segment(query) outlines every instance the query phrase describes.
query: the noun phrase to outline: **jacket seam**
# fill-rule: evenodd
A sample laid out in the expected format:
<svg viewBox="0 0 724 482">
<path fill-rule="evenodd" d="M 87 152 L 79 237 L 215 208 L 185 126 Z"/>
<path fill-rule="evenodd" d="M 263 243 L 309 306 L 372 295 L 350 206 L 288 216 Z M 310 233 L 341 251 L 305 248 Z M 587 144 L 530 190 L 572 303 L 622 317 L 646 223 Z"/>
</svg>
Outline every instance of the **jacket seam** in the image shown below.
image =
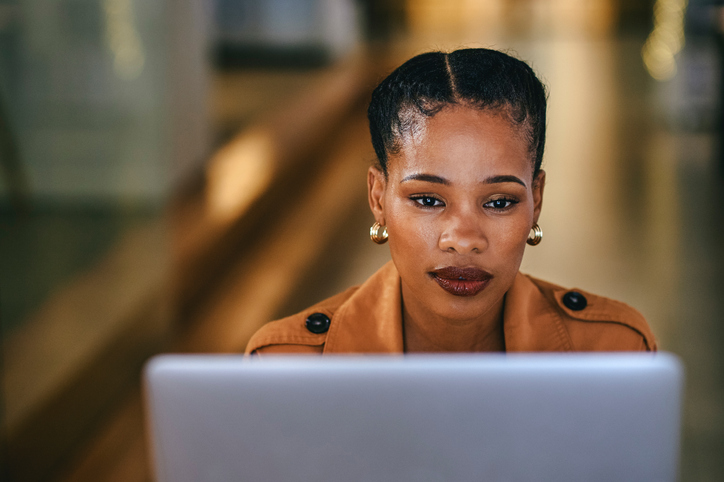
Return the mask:
<svg viewBox="0 0 724 482">
<path fill-rule="evenodd" d="M 597 320 L 580 320 L 583 321 L 588 321 L 598 323 L 616 324 L 627 328 L 633 331 L 639 335 L 642 339 L 645 348 L 652 352 L 652 348 L 655 344 L 655 340 L 653 339 L 649 342 L 648 338 L 645 333 L 631 325 L 631 324 L 624 321 L 620 321 L 613 319 L 601 319 Z"/>
<path fill-rule="evenodd" d="M 339 306 L 331 318 L 332 318 L 332 325 L 327 335 L 322 354 L 327 353 L 327 349 L 330 345 L 334 345 L 339 329 L 340 319 L 344 320 L 344 314 L 346 310 L 349 299 L 353 297 L 357 290 Z"/>
<path fill-rule="evenodd" d="M 549 310 L 550 315 L 553 317 L 553 321 L 556 326 L 556 330 L 560 338 L 563 342 L 564 348 L 568 351 L 574 351 L 573 343 L 567 330 L 562 319 L 560 310 L 558 309 L 557 305 L 551 305 L 549 301 L 549 305 L 545 307 Z M 544 298 L 547 298 L 537 285 L 536 287 Z"/>
<path fill-rule="evenodd" d="M 320 337 L 286 335 L 282 338 L 271 337 L 265 338 L 255 344 L 257 347 L 284 344 L 290 344 L 321 345 L 325 343 L 325 340 Z"/>
</svg>

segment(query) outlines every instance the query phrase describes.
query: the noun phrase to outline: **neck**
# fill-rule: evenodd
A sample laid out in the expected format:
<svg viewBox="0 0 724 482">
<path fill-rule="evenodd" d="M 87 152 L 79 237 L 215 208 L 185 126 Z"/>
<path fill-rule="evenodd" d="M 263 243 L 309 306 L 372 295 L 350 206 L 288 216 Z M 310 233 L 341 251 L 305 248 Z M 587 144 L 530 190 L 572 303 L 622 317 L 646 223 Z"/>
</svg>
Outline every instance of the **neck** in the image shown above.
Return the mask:
<svg viewBox="0 0 724 482">
<path fill-rule="evenodd" d="M 473 319 L 465 320 L 452 319 L 430 313 L 414 302 L 410 303 L 405 302 L 405 291 L 403 287 L 403 327 L 404 351 L 408 353 L 421 352 L 499 352 L 505 350 L 503 323 L 503 303 L 502 299 L 488 311 Z"/>
</svg>

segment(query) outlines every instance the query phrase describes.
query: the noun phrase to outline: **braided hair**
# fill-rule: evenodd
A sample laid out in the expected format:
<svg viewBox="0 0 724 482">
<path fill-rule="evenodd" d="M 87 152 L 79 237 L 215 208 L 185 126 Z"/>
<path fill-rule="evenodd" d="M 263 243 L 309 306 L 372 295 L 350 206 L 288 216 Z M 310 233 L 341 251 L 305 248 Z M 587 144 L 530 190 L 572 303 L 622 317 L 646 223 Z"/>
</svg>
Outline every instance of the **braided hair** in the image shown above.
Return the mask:
<svg viewBox="0 0 724 482">
<path fill-rule="evenodd" d="M 514 125 L 521 127 L 528 141 L 535 176 L 541 167 L 545 141 L 547 96 L 545 87 L 526 63 L 499 51 L 480 48 L 459 49 L 450 53 L 436 51 L 421 54 L 407 61 L 394 71 L 374 89 L 368 111 L 370 132 L 379 165 L 386 177 L 388 172 L 388 155 L 398 153 L 405 137 L 416 132 L 427 117 L 432 117 L 446 106 L 457 104 L 482 110 L 488 109 L 505 114 Z"/>
</svg>

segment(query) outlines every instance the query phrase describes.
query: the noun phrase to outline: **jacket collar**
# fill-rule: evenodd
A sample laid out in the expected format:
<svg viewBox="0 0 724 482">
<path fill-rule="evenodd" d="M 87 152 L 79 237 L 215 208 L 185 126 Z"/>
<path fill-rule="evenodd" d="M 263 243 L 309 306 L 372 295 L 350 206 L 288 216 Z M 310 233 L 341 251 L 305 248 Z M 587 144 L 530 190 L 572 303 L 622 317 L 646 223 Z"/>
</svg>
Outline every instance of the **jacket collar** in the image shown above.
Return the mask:
<svg viewBox="0 0 724 482">
<path fill-rule="evenodd" d="M 503 317 L 504 323 L 504 335 L 507 352 L 560 351 L 572 351 L 572 343 L 559 312 L 554 301 L 549 300 L 528 276 L 518 272 L 512 286 L 506 294 Z"/>
<path fill-rule="evenodd" d="M 399 275 L 394 264 L 390 261 L 359 287 L 357 291 L 337 309 L 333 316 L 323 353 L 403 353 L 403 347 L 401 283 Z"/>
<path fill-rule="evenodd" d="M 400 277 L 393 263 L 389 261 L 335 311 L 325 343 L 324 353 L 403 353 L 402 303 Z M 506 351 L 571 351 L 571 343 L 558 312 L 555 307 L 526 275 L 518 273 L 511 288 L 506 295 L 504 311 L 504 331 Z"/>
</svg>

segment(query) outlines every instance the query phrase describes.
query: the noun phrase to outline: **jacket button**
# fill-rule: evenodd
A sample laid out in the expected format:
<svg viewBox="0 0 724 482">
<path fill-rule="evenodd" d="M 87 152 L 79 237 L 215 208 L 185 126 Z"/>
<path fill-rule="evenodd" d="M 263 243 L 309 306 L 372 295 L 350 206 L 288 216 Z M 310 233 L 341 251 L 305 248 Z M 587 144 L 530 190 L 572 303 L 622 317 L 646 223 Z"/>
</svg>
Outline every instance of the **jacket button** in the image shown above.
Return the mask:
<svg viewBox="0 0 724 482">
<path fill-rule="evenodd" d="M 563 296 L 562 300 L 564 305 L 568 308 L 573 311 L 580 311 L 586 308 L 587 304 L 587 300 L 584 295 L 576 291 L 569 291 Z"/>
<path fill-rule="evenodd" d="M 330 326 L 330 318 L 326 315 L 322 313 L 314 313 L 309 316 L 306 320 L 306 328 L 311 332 L 317 334 L 321 334 L 327 332 Z"/>
</svg>

